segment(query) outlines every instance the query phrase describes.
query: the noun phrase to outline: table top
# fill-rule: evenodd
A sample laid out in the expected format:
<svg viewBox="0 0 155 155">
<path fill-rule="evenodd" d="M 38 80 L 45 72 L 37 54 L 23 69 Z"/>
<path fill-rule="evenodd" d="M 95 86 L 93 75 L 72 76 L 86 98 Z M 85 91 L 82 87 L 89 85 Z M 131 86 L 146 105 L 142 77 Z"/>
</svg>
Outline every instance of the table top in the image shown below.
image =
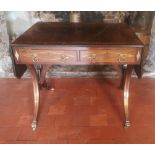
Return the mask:
<svg viewBox="0 0 155 155">
<path fill-rule="evenodd" d="M 95 45 L 108 46 L 131 46 L 142 47 L 143 45 L 142 43 L 135 34 L 133 30 L 126 24 L 122 23 L 69 23 L 61 22 L 57 23 L 49 22 L 38 22 L 17 38 L 12 44 L 13 45 L 64 45 L 68 45 L 91 46 Z"/>
</svg>

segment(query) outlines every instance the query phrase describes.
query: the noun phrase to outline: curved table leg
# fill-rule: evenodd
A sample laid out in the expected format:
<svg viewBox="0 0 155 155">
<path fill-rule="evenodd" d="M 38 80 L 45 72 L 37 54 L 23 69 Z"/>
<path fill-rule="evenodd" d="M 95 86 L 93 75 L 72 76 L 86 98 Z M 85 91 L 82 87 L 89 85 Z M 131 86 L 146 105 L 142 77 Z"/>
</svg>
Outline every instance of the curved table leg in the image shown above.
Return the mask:
<svg viewBox="0 0 155 155">
<path fill-rule="evenodd" d="M 136 65 L 135 64 L 134 69 L 139 79 L 143 78 L 142 77 L 142 71 L 143 73 L 142 68 L 142 64 L 138 65 Z"/>
<path fill-rule="evenodd" d="M 40 77 L 40 83 L 41 87 L 46 88 L 53 91 L 55 89 L 53 88 L 47 84 L 46 78 L 46 74 L 49 69 L 49 67 L 52 65 L 43 65 L 41 70 Z"/>
<path fill-rule="evenodd" d="M 130 81 L 133 67 L 134 66 L 128 65 L 126 71 L 125 81 L 124 90 L 124 103 L 125 117 L 125 128 L 128 128 L 130 125 L 129 117 L 128 106 L 129 90 Z"/>
<path fill-rule="evenodd" d="M 126 73 L 127 65 L 122 65 L 121 68 L 121 77 L 120 88 L 123 89 L 124 89 L 125 79 Z"/>
<path fill-rule="evenodd" d="M 34 98 L 34 109 L 33 118 L 32 125 L 32 129 L 35 130 L 37 126 L 37 118 L 39 106 L 40 98 L 39 88 L 38 75 L 36 70 L 34 66 L 35 65 L 27 65 L 30 72 L 32 76 L 33 84 Z"/>
</svg>

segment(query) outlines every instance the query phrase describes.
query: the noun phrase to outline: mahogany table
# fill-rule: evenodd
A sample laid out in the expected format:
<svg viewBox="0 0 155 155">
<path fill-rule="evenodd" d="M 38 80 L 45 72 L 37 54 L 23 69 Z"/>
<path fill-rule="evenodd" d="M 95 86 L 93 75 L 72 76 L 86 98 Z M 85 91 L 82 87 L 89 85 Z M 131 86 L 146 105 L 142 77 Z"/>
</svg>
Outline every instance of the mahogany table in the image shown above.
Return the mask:
<svg viewBox="0 0 155 155">
<path fill-rule="evenodd" d="M 130 125 L 128 110 L 129 87 L 131 74 L 134 67 L 138 68 L 142 61 L 143 47 L 142 43 L 128 25 L 121 23 L 58 23 L 42 22 L 38 22 L 29 29 L 15 40 L 11 45 L 15 61 L 18 64 L 26 64 L 32 76 L 33 85 L 34 93 L 34 111 L 32 125 L 33 130 L 35 130 L 37 125 L 37 118 L 39 106 L 40 99 L 40 89 L 47 86 L 46 79 L 45 80 L 46 73 L 51 65 L 57 64 L 80 65 L 95 65 L 93 64 L 102 65 L 121 65 L 123 73 L 122 80 L 123 85 L 124 83 L 124 99 L 125 121 L 125 127 L 129 127 Z"/>
</svg>

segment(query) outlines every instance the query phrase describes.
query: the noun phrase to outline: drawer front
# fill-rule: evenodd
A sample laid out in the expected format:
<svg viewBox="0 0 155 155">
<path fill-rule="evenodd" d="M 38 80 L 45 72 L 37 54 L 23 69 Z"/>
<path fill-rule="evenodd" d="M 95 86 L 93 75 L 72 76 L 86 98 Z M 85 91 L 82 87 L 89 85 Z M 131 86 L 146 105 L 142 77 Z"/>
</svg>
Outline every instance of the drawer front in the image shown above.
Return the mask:
<svg viewBox="0 0 155 155">
<path fill-rule="evenodd" d="M 16 60 L 17 63 L 28 63 L 32 64 L 39 63 L 50 63 L 61 64 L 65 63 L 69 64 L 77 61 L 77 55 L 76 51 L 66 51 L 60 50 L 40 49 L 36 49 L 20 48 L 15 48 L 14 51 L 14 53 Z"/>
<path fill-rule="evenodd" d="M 84 51 L 80 51 L 80 61 L 86 63 L 107 63 L 124 64 L 124 63 L 128 64 L 132 63 L 137 64 L 140 62 L 141 57 L 141 53 L 139 49 L 134 48 L 128 49 L 130 48 L 122 48 L 118 49 L 108 48 L 107 49 L 93 50 Z"/>
</svg>

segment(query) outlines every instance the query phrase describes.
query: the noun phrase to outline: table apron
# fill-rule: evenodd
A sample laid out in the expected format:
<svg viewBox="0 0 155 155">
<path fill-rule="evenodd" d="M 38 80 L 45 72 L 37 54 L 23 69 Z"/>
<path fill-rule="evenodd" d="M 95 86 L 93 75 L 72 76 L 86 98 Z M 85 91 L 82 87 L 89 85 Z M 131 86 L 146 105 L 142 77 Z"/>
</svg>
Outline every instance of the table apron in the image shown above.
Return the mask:
<svg viewBox="0 0 155 155">
<path fill-rule="evenodd" d="M 96 65 L 117 64 L 140 64 L 142 55 L 142 48 L 114 48 L 92 48 L 84 50 L 79 49 L 81 50 L 75 49 L 76 50 L 70 49 L 52 49 L 28 47 L 13 47 L 13 53 L 17 64 L 61 64 L 74 65 L 72 64 L 79 65 Z"/>
</svg>

